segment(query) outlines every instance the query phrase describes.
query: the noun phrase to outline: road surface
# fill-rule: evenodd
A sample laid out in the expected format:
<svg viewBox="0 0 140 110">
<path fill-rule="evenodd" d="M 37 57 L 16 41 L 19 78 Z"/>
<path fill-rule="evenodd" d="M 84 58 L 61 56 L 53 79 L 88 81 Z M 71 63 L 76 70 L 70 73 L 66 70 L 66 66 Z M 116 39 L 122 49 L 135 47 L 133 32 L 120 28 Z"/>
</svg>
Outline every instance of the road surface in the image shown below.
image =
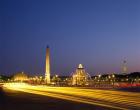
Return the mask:
<svg viewBox="0 0 140 110">
<path fill-rule="evenodd" d="M 92 108 L 91 110 L 97 109 L 96 108 L 101 107 L 102 109 L 106 109 L 106 110 L 110 108 L 111 109 L 117 109 L 119 110 L 122 109 L 122 110 L 128 110 L 129 108 L 130 110 L 140 110 L 140 93 L 135 92 L 117 91 L 117 90 L 98 90 L 98 89 L 70 88 L 70 87 L 47 87 L 47 86 L 31 86 L 31 85 L 23 84 L 22 82 L 20 85 L 19 83 L 13 83 L 6 84 L 4 85 L 5 91 L 12 90 L 12 91 L 25 92 L 25 93 L 40 95 L 60 99 L 64 101 L 67 100 L 67 101 L 77 102 L 77 103 L 86 104 L 90 105 L 90 107 L 85 108 L 83 110 L 90 110 L 90 107 Z M 66 107 L 69 109 L 70 106 Z M 93 109 L 92 106 L 95 108 Z M 82 108 L 80 110 L 82 110 Z"/>
</svg>

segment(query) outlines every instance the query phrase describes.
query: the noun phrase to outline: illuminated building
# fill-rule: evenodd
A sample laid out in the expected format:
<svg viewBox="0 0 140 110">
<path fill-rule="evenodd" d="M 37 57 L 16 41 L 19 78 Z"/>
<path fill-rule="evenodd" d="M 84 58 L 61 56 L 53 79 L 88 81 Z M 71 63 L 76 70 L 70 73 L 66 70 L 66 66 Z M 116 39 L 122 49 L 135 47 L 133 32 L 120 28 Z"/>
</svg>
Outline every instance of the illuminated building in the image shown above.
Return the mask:
<svg viewBox="0 0 140 110">
<path fill-rule="evenodd" d="M 81 65 L 83 64 L 79 64 L 78 68 L 76 70 L 72 75 L 72 85 L 89 85 L 89 82 L 91 78 L 89 74 L 87 73 L 86 72 L 83 66 Z"/>
<path fill-rule="evenodd" d="M 48 46 L 47 45 L 46 52 L 46 62 L 45 75 L 45 82 L 48 84 L 50 84 L 50 50 Z"/>
<path fill-rule="evenodd" d="M 23 72 L 19 73 L 18 73 L 13 76 L 13 80 L 16 81 L 20 82 L 27 81 L 28 80 L 28 76 Z"/>
</svg>

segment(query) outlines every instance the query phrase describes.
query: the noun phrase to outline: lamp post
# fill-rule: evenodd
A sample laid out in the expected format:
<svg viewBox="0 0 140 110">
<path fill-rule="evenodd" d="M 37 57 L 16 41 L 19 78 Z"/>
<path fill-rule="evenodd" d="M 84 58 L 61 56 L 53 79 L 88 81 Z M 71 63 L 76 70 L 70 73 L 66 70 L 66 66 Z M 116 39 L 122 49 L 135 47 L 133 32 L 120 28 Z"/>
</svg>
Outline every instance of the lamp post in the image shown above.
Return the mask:
<svg viewBox="0 0 140 110">
<path fill-rule="evenodd" d="M 115 79 L 115 75 L 113 74 L 112 73 L 112 77 L 113 89 L 114 87 Z"/>
<path fill-rule="evenodd" d="M 101 75 L 99 73 L 98 77 L 99 87 L 100 85 L 100 81 Z"/>
</svg>

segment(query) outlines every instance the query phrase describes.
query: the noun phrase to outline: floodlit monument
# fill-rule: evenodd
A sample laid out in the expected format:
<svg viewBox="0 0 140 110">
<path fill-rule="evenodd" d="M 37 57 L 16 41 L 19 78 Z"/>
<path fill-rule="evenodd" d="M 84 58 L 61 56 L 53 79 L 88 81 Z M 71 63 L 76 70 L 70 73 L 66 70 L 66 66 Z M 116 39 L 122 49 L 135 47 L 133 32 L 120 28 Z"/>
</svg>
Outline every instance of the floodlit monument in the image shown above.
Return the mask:
<svg viewBox="0 0 140 110">
<path fill-rule="evenodd" d="M 122 69 L 122 73 L 125 74 L 129 71 L 126 69 L 128 69 L 127 66 L 127 61 L 125 59 L 123 62 Z"/>
<path fill-rule="evenodd" d="M 90 83 L 91 77 L 90 76 L 85 70 L 82 64 L 79 64 L 78 68 L 76 70 L 72 75 L 72 85 L 80 85 L 78 86 L 82 85 L 80 86 L 85 85 L 89 85 Z"/>
<path fill-rule="evenodd" d="M 15 81 L 20 82 L 27 81 L 28 80 L 28 76 L 23 72 L 19 73 L 16 73 L 13 77 L 12 79 Z"/>
<path fill-rule="evenodd" d="M 46 62 L 45 75 L 45 82 L 48 84 L 50 84 L 50 51 L 49 46 L 47 46 L 46 51 Z"/>
</svg>

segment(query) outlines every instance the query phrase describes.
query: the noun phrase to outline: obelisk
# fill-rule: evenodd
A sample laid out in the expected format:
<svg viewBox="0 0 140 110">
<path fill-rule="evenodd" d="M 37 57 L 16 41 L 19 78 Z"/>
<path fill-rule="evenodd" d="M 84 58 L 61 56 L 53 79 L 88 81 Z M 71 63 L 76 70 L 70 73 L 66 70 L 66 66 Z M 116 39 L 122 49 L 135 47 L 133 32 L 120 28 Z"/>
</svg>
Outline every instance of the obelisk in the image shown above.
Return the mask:
<svg viewBox="0 0 140 110">
<path fill-rule="evenodd" d="M 45 82 L 48 84 L 50 84 L 50 50 L 49 46 L 47 46 L 46 51 L 46 62 L 45 75 Z"/>
</svg>

